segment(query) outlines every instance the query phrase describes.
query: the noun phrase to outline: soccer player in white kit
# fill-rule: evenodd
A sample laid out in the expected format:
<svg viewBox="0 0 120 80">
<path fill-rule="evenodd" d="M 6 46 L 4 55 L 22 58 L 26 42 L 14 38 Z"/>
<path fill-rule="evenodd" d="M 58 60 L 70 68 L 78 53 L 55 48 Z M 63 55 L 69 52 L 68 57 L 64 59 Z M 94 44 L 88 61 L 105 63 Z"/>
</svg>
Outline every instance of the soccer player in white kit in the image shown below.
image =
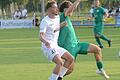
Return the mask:
<svg viewBox="0 0 120 80">
<path fill-rule="evenodd" d="M 52 75 L 50 76 L 49 80 L 58 80 L 58 76 L 63 77 L 73 62 L 73 58 L 68 51 L 63 48 L 59 47 L 57 43 L 58 38 L 59 34 L 60 24 L 60 18 L 58 14 L 59 14 L 59 11 L 57 5 L 55 1 L 51 1 L 49 2 L 48 2 L 46 7 L 47 11 L 47 15 L 43 18 L 40 24 L 40 39 L 42 43 L 42 48 L 44 52 L 44 55 L 49 59 L 47 60 L 53 61 L 56 65 L 56 66 L 53 71 Z"/>
</svg>

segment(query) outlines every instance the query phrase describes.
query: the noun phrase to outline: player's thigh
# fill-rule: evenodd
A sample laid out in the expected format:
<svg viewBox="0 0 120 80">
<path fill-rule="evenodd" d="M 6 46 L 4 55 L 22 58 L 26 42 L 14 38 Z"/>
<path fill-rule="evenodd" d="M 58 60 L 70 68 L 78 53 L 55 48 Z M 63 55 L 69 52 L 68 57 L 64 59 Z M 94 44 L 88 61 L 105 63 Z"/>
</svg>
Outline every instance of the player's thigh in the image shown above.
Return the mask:
<svg viewBox="0 0 120 80">
<path fill-rule="evenodd" d="M 101 50 L 97 45 L 90 43 L 88 50 L 89 53 L 97 53 L 101 51 Z"/>
<path fill-rule="evenodd" d="M 56 46 L 51 46 L 51 48 L 48 48 L 45 46 L 42 47 L 44 54 L 47 58 L 48 60 L 52 61 L 55 56 L 58 55 L 61 57 L 64 53 L 65 52 L 67 51 L 65 50 L 63 50 L 59 49 L 59 47 L 55 45 Z M 60 53 L 60 51 L 61 51 L 61 52 Z"/>
<path fill-rule="evenodd" d="M 57 64 L 61 65 L 62 66 L 63 65 L 63 61 L 60 55 L 58 54 L 56 55 L 55 55 L 52 61 Z"/>
<path fill-rule="evenodd" d="M 79 52 L 77 53 L 85 55 L 88 53 L 89 43 L 87 42 L 82 42 L 78 44 L 78 45 Z M 76 49 L 77 49 L 77 48 L 76 47 Z"/>
<path fill-rule="evenodd" d="M 73 62 L 73 57 L 68 51 L 63 48 L 59 47 L 57 47 L 57 49 L 62 58 L 69 61 L 70 60 L 71 61 L 72 60 Z"/>
</svg>

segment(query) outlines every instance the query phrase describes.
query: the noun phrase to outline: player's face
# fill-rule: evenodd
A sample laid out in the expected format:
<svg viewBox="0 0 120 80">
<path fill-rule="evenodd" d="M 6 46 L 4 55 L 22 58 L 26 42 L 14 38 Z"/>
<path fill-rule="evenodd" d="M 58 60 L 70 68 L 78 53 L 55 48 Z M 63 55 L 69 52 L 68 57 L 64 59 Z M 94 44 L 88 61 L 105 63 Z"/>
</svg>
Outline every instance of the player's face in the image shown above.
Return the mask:
<svg viewBox="0 0 120 80">
<path fill-rule="evenodd" d="M 51 8 L 50 9 L 51 14 L 56 15 L 60 14 L 59 13 L 59 10 L 57 6 L 57 4 L 53 4 Z"/>
<path fill-rule="evenodd" d="M 99 0 L 95 1 L 95 5 L 97 8 L 100 4 Z"/>
<path fill-rule="evenodd" d="M 72 1 L 71 3 L 70 1 L 68 5 L 69 7 L 73 5 Z"/>
</svg>

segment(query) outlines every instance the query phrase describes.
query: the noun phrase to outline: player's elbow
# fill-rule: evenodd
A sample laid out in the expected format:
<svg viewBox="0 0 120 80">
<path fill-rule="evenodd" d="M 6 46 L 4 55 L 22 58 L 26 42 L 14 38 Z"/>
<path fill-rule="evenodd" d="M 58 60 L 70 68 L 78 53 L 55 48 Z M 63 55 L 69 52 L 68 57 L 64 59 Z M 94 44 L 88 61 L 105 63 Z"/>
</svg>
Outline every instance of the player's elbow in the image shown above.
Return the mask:
<svg viewBox="0 0 120 80">
<path fill-rule="evenodd" d="M 39 40 L 42 41 L 43 37 L 43 33 L 39 33 Z"/>
</svg>

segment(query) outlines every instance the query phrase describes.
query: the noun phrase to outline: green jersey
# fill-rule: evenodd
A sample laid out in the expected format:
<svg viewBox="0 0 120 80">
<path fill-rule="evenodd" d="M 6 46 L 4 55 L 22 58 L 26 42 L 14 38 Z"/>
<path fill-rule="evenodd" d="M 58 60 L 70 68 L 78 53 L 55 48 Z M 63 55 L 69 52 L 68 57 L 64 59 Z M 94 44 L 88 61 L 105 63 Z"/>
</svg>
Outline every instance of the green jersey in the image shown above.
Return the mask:
<svg viewBox="0 0 120 80">
<path fill-rule="evenodd" d="M 101 7 L 97 7 L 99 8 L 95 8 L 93 11 L 93 14 L 92 14 L 95 19 L 95 23 L 102 22 L 103 22 L 104 15 L 105 13 L 105 9 Z"/>
<path fill-rule="evenodd" d="M 93 14 L 92 14 L 95 19 L 94 32 L 95 33 L 100 34 L 101 35 L 103 31 L 104 24 L 103 20 L 105 12 L 105 9 L 101 7 L 97 7 L 99 8 L 95 8 L 93 11 Z"/>
<path fill-rule="evenodd" d="M 65 12 L 61 13 L 60 17 L 60 21 L 63 22 L 63 21 L 67 21 L 68 25 L 69 26 L 65 26 L 60 29 L 59 37 L 58 40 L 58 44 L 59 46 L 64 48 L 69 51 L 72 55 L 72 57 L 73 55 L 75 59 L 78 53 L 79 54 L 87 54 L 88 46 L 89 48 L 89 43 L 83 42 L 85 43 L 81 43 L 77 40 L 75 32 L 71 21 L 69 17 L 67 15 L 65 18 L 64 13 Z"/>
<path fill-rule="evenodd" d="M 69 17 L 67 15 L 65 18 L 64 13 L 64 12 L 60 14 L 60 22 L 67 21 L 68 25 L 69 26 L 65 26 L 60 29 L 60 31 L 58 41 L 58 45 L 64 48 L 70 52 L 71 53 L 73 53 L 72 50 L 72 48 L 76 46 L 78 43 L 78 41 L 76 37 L 74 29 L 72 25 L 72 23 Z M 75 54 L 73 54 L 73 55 L 74 55 Z"/>
</svg>

